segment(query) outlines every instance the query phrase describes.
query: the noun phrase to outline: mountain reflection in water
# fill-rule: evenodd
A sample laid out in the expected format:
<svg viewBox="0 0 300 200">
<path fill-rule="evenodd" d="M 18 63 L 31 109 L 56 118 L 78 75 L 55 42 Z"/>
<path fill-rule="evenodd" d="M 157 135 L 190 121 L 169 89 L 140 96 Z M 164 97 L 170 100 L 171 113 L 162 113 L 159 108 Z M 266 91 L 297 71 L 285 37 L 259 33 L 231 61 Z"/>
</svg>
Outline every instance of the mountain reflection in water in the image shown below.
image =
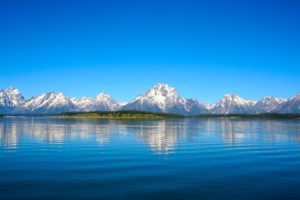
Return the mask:
<svg viewBox="0 0 300 200">
<path fill-rule="evenodd" d="M 95 139 L 102 147 L 115 140 L 120 140 L 129 136 L 133 136 L 138 141 L 148 145 L 156 154 L 165 154 L 176 153 L 176 149 L 179 144 L 185 141 L 192 142 L 207 141 L 205 142 L 220 141 L 225 145 L 233 149 L 244 142 L 259 141 L 270 143 L 275 142 L 289 142 L 300 143 L 300 123 L 296 120 L 282 120 L 226 119 L 183 119 L 161 120 L 108 120 L 86 119 L 60 119 L 48 117 L 6 117 L 0 120 L 0 145 L 10 149 L 18 148 L 19 140 L 25 136 L 30 139 L 50 144 L 58 144 L 63 143 L 67 140 L 78 139 L 82 141 Z"/>
</svg>

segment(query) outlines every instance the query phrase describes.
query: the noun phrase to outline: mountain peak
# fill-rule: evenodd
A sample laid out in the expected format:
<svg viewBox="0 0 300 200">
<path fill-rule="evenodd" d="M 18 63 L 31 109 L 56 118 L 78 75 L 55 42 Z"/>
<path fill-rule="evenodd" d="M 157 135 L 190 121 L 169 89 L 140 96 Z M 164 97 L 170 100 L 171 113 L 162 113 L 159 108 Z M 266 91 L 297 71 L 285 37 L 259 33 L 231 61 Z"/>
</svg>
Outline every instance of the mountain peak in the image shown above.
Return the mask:
<svg viewBox="0 0 300 200">
<path fill-rule="evenodd" d="M 277 99 L 273 96 L 266 96 L 261 99 L 263 100 L 272 100 Z"/>
<path fill-rule="evenodd" d="M 60 98 L 58 97 L 64 98 L 68 98 L 61 92 L 46 92 L 48 93 L 43 93 L 45 94 L 41 95 L 47 98 Z"/>
<path fill-rule="evenodd" d="M 118 102 L 117 102 L 108 94 L 101 92 L 103 93 L 99 93 L 92 101 L 92 104 L 86 107 L 90 110 L 101 110 L 108 111 L 115 110 L 119 109 L 120 106 Z"/>
<path fill-rule="evenodd" d="M 300 92 L 299 92 L 295 94 L 291 99 L 296 100 L 300 100 Z"/>
<path fill-rule="evenodd" d="M 225 95 L 224 95 L 222 99 L 221 98 L 220 102 L 234 102 L 240 103 L 244 103 L 248 102 L 239 96 L 235 94 L 227 94 Z"/>
<path fill-rule="evenodd" d="M 239 98 L 241 97 L 235 94 L 226 94 L 222 97 L 227 98 Z"/>
<path fill-rule="evenodd" d="M 264 97 L 259 101 L 264 102 L 282 102 L 286 101 L 286 99 L 274 97 L 275 96 L 266 96 Z"/>
<path fill-rule="evenodd" d="M 2 95 L 1 96 L 0 102 L 4 105 L 5 104 L 13 107 L 17 107 L 21 105 L 24 101 L 24 98 L 20 92 L 17 88 L 11 86 L 4 90 L 1 90 Z"/>
<path fill-rule="evenodd" d="M 158 83 L 151 88 L 145 93 L 142 95 L 137 97 L 132 101 L 122 107 L 123 109 L 128 110 L 139 110 L 155 112 L 176 113 L 186 114 L 189 113 L 197 113 L 201 112 L 206 109 L 196 100 L 182 98 L 178 93 L 175 88 L 172 87 L 167 84 Z"/>
<path fill-rule="evenodd" d="M 169 84 L 165 83 L 158 83 L 154 85 L 153 88 L 172 88 Z"/>
<path fill-rule="evenodd" d="M 96 99 L 108 99 L 112 98 L 110 95 L 102 92 L 100 93 L 96 96 Z"/>
<path fill-rule="evenodd" d="M 253 106 L 256 103 L 253 101 L 246 100 L 237 95 L 233 94 L 226 94 L 215 106 L 213 110 L 213 113 L 224 114 L 234 113 L 235 114 L 247 113 L 251 113 L 255 112 Z"/>
<path fill-rule="evenodd" d="M 169 84 L 163 83 L 159 83 L 155 84 L 152 88 L 152 89 L 161 90 L 175 90 L 175 88 L 170 86 Z"/>
<path fill-rule="evenodd" d="M 165 83 L 157 83 L 143 94 L 137 97 L 133 100 L 125 103 L 119 103 L 106 93 L 99 93 L 95 98 L 83 97 L 79 99 L 66 96 L 60 92 L 49 92 L 29 99 L 25 99 L 17 88 L 11 87 L 0 91 L 0 112 L 7 113 L 57 113 L 71 111 L 108 111 L 124 109 L 125 110 L 137 110 L 155 112 L 160 112 L 184 114 L 205 114 L 209 113 L 216 114 L 235 114 L 264 113 L 276 112 L 289 113 L 300 113 L 300 92 L 288 99 L 284 99 L 271 96 L 266 96 L 258 101 L 246 100 L 235 94 L 226 94 L 215 104 L 205 104 L 201 103 L 196 99 L 188 99 L 181 97 L 175 88 Z"/>
<path fill-rule="evenodd" d="M 167 97 L 174 96 L 179 97 L 179 96 L 175 88 L 170 86 L 167 84 L 165 84 L 159 83 L 155 85 L 145 93 L 145 96 L 154 96 Z"/>
<path fill-rule="evenodd" d="M 11 94 L 16 94 L 14 95 L 19 94 L 20 94 L 20 91 L 15 87 L 12 86 L 8 87 L 6 90 L 5 88 L 5 92 Z"/>
</svg>

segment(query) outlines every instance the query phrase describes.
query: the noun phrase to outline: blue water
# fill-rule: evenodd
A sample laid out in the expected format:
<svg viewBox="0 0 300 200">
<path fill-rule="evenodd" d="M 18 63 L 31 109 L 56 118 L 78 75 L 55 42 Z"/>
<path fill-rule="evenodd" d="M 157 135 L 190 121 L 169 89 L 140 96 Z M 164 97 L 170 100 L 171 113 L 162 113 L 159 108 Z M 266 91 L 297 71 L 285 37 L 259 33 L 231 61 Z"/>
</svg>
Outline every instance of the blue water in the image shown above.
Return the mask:
<svg viewBox="0 0 300 200">
<path fill-rule="evenodd" d="M 244 119 L 187 119 L 165 120 L 148 120 L 142 121 L 79 119 L 59 119 L 43 117 L 5 117 L 0 120 L 0 200 L 29 199 L 181 199 L 240 199 L 300 199 L 300 120 L 266 120 Z"/>
</svg>

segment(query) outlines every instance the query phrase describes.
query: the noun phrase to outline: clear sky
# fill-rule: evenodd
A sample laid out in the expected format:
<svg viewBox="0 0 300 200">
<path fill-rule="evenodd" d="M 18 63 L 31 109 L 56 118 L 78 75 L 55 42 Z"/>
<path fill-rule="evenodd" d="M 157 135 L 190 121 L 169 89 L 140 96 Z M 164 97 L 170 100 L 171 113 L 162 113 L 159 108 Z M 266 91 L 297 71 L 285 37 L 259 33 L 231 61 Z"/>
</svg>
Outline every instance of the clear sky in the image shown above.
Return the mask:
<svg viewBox="0 0 300 200">
<path fill-rule="evenodd" d="M 300 91 L 300 1 L 294 0 L 270 1 L 256 0 L 238 0 L 234 1 L 198 0 L 167 1 L 159 0 L 127 1 L 103 0 L 99 1 L 85 0 L 80 1 L 46 0 L 27 1 L 21 0 L 0 0 L 0 88 L 11 86 L 19 88 L 26 98 L 48 91 L 61 91 L 70 97 L 93 96 L 100 92 L 110 93 L 117 101 L 128 101 L 158 82 L 168 83 L 176 88 L 183 97 L 196 98 L 203 102 L 214 102 L 227 93 L 235 93 L 245 98 L 258 99 L 266 95 L 289 97 Z"/>
</svg>

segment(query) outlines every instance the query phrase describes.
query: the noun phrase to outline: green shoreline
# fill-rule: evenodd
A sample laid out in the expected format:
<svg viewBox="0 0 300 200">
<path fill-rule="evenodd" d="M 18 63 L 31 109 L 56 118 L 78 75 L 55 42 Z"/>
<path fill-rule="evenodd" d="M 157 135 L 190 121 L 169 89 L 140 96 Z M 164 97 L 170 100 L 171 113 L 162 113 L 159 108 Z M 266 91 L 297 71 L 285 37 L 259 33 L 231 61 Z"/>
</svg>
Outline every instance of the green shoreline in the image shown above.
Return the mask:
<svg viewBox="0 0 300 200">
<path fill-rule="evenodd" d="M 144 112 L 142 111 L 118 111 L 112 112 L 108 111 L 106 112 L 75 112 L 61 113 L 63 114 L 56 115 L 56 117 L 69 118 L 89 118 L 112 119 L 157 119 L 180 118 L 237 118 L 260 119 L 300 119 L 300 114 L 282 114 L 274 113 L 252 114 L 208 114 L 192 115 L 186 116 L 177 114 L 165 113 Z"/>
<path fill-rule="evenodd" d="M 0 117 L 9 116 L 22 116 L 41 117 L 46 116 L 44 117 L 67 118 L 73 118 L 106 119 L 164 119 L 185 118 L 197 118 L 201 119 L 218 118 L 227 118 L 232 119 L 236 118 L 241 119 L 300 119 L 300 114 L 271 113 L 251 114 L 210 114 L 190 115 L 186 116 L 177 114 L 165 113 L 146 112 L 142 111 L 137 111 L 132 110 L 128 111 L 112 111 L 90 112 L 69 112 L 58 114 L 46 114 L 28 115 L 24 114 L 4 115 L 0 114 Z"/>
<path fill-rule="evenodd" d="M 114 112 L 108 111 L 106 112 L 69 112 L 60 114 L 54 116 L 61 118 L 87 118 L 106 119 L 161 119 L 178 118 L 182 118 L 185 116 L 175 114 L 163 113 L 144 112 L 142 111 L 116 111 Z"/>
</svg>

